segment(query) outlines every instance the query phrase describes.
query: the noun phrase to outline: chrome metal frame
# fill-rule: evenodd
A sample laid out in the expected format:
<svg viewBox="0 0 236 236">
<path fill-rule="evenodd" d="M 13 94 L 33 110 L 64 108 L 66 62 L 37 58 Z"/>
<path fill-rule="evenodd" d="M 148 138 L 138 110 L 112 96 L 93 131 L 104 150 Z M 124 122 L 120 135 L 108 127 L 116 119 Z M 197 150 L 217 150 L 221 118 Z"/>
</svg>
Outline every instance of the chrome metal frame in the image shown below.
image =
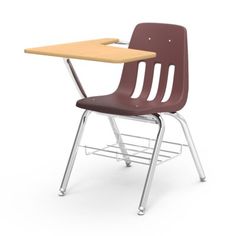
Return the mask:
<svg viewBox="0 0 236 236">
<path fill-rule="evenodd" d="M 197 170 L 199 175 L 201 183 L 206 181 L 206 177 L 201 163 L 195 146 L 190 132 L 189 128 L 185 119 L 180 114 L 176 112 L 177 113 L 163 113 L 165 114 L 174 117 L 180 124 L 182 128 L 186 139 L 188 143 L 189 148 Z"/>
<path fill-rule="evenodd" d="M 152 156 L 151 163 L 150 163 L 147 175 L 145 182 L 144 187 L 141 198 L 138 210 L 138 215 L 144 215 L 146 207 L 146 205 L 150 190 L 151 186 L 155 171 L 156 165 L 158 158 L 159 153 L 160 151 L 161 145 L 163 138 L 165 127 L 164 121 L 160 115 L 156 115 L 156 120 L 159 125 L 159 128 L 154 149 Z"/>
<path fill-rule="evenodd" d="M 64 196 L 65 194 L 68 183 L 76 157 L 80 141 L 81 140 L 84 129 L 87 120 L 88 114 L 89 116 L 90 111 L 86 110 L 83 114 L 78 128 L 72 148 L 71 152 L 66 168 L 62 181 L 59 191 L 59 196 Z"/>
<path fill-rule="evenodd" d="M 163 141 L 163 137 L 165 129 L 164 121 L 162 115 L 169 115 L 173 117 L 180 122 L 182 128 L 186 138 L 188 145 L 184 144 L 180 144 L 169 142 L 174 144 L 181 145 L 181 153 L 183 146 L 188 146 L 192 155 L 193 159 L 201 181 L 204 182 L 206 178 L 196 149 L 191 135 L 187 124 L 185 120 L 182 116 L 177 113 L 166 113 L 148 115 L 136 116 L 119 116 L 108 114 L 102 113 L 98 113 L 100 114 L 108 116 L 109 121 L 116 139 L 118 147 L 122 153 L 108 151 L 106 147 L 102 149 L 85 146 L 83 147 L 87 148 L 94 149 L 93 154 L 99 155 L 98 153 L 100 150 L 112 153 L 122 154 L 123 158 L 116 157 L 115 159 L 121 160 L 125 161 L 127 167 L 131 166 L 131 162 L 143 164 L 149 165 L 149 167 L 146 178 L 140 202 L 138 209 L 138 215 L 144 215 L 151 186 L 157 164 L 159 162 L 158 157 L 163 155 L 160 154 L 162 142 L 167 142 Z M 147 159 L 151 162 L 147 163 L 131 160 L 130 158 L 136 155 L 130 155 L 126 146 L 126 144 L 123 140 L 122 135 L 119 130 L 115 121 L 115 117 L 130 119 L 138 121 L 147 122 L 159 125 L 157 136 L 154 147 L 151 149 L 153 152 L 151 158 L 139 157 L 140 158 Z M 62 181 L 59 191 L 59 196 L 64 196 L 72 170 L 75 160 L 77 152 L 82 136 L 87 119 L 91 111 L 86 110 L 82 115 L 78 130 L 75 137 L 74 143 L 72 149 Z M 79 93 L 82 98 L 87 97 L 87 96 L 71 62 L 70 59 L 65 58 L 64 61 L 68 70 L 74 81 L 77 89 Z M 167 158 L 172 159 L 175 157 L 166 156 Z M 112 158 L 115 158 L 113 157 L 105 155 L 100 155 Z M 177 157 L 180 153 L 171 152 L 176 154 Z M 137 153 L 143 152 L 145 153 L 144 149 L 143 151 L 138 151 Z M 122 44 L 128 44 L 126 43 L 119 43 Z M 146 149 L 148 147 L 143 147 Z"/>
<path fill-rule="evenodd" d="M 122 136 L 121 136 L 117 125 L 114 118 L 113 118 L 109 116 L 110 117 L 108 117 L 112 128 L 118 144 L 125 160 L 126 165 L 127 167 L 131 167 L 131 163 L 130 159 L 127 154 L 128 154 L 123 143 L 124 143 L 122 139 Z"/>
</svg>

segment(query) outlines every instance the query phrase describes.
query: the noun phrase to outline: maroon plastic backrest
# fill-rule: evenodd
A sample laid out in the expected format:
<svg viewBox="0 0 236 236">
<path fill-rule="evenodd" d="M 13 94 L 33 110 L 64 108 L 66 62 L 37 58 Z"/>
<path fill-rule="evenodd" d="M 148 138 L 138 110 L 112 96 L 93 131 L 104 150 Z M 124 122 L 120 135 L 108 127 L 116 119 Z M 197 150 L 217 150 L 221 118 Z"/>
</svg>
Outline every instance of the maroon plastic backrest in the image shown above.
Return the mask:
<svg viewBox="0 0 236 236">
<path fill-rule="evenodd" d="M 136 26 L 132 35 L 129 48 L 152 51 L 157 53 L 156 58 L 145 60 L 146 66 L 143 88 L 139 98 L 137 99 L 147 100 L 151 90 L 155 64 L 160 62 L 161 66 L 160 79 L 158 89 L 155 99 L 151 103 L 155 102 L 159 106 L 160 104 L 168 107 L 168 111 L 172 111 L 174 112 L 182 108 L 186 103 L 188 92 L 188 63 L 187 40 L 187 33 L 185 28 L 177 25 L 153 23 L 141 23 Z M 136 84 L 138 69 L 138 64 L 141 62 L 132 62 L 124 64 L 121 80 L 117 90 L 115 93 L 122 93 L 129 97 L 133 94 Z M 175 66 L 172 90 L 169 99 L 165 102 L 161 102 L 164 96 L 166 89 L 169 68 L 170 64 Z"/>
<path fill-rule="evenodd" d="M 163 112 L 175 112 L 181 109 L 186 103 L 188 92 L 188 63 L 187 40 L 187 33 L 184 27 L 175 25 L 154 23 L 143 23 L 136 26 L 133 33 L 129 47 L 135 49 L 153 51 L 157 53 L 156 58 L 145 60 L 146 66 L 142 90 L 139 96 L 134 98 L 132 95 L 134 93 L 137 81 L 138 69 L 140 61 L 136 62 L 125 63 L 123 69 L 120 83 L 117 89 L 114 93 L 108 95 L 85 98 L 78 101 L 77 106 L 81 108 L 112 114 L 129 115 L 134 115 L 151 114 Z M 161 66 L 159 84 L 154 99 L 150 101 L 149 97 L 153 84 L 153 79 L 155 68 L 155 66 L 158 62 Z M 174 72 L 172 88 L 169 98 L 166 100 L 165 95 L 167 84 L 169 68 L 172 64 L 175 68 Z"/>
</svg>

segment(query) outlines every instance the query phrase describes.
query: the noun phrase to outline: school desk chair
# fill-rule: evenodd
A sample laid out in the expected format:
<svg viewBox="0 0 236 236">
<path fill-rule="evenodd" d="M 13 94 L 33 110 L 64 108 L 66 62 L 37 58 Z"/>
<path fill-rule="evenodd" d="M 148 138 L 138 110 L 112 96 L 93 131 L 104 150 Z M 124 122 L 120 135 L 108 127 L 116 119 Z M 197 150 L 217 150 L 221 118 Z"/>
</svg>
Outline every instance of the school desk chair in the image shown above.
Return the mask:
<svg viewBox="0 0 236 236">
<path fill-rule="evenodd" d="M 115 43 L 119 43 L 119 39 L 107 39 L 93 40 L 81 42 L 29 49 L 24 50 L 29 53 L 63 57 L 66 65 L 75 82 L 82 99 L 78 100 L 76 104 L 77 107 L 85 110 L 82 116 L 75 138 L 69 159 L 60 188 L 60 196 L 65 195 L 66 190 L 78 149 L 81 145 L 80 143 L 87 119 L 90 113 L 94 112 L 108 116 L 109 121 L 114 132 L 117 142 L 113 145 L 109 145 L 104 148 L 86 146 L 82 146 L 91 150 L 93 154 L 123 160 L 129 168 L 132 162 L 148 165 L 148 170 L 138 210 L 138 215 L 143 215 L 145 212 L 147 201 L 155 171 L 157 165 L 170 160 L 181 154 L 183 146 L 189 148 L 201 181 L 205 181 L 205 175 L 185 119 L 178 113 L 186 104 L 188 93 L 188 58 L 187 33 L 185 28 L 177 25 L 153 23 L 141 23 L 136 26 L 131 38 L 128 49 L 109 46 L 105 44 Z M 109 95 L 88 97 L 81 83 L 69 58 L 81 59 L 117 63 L 124 63 L 121 79 L 117 89 Z M 115 117 L 125 118 L 137 121 L 149 122 L 155 125 L 157 132 L 156 139 L 151 139 L 130 134 L 124 134 L 120 132 L 115 121 Z M 174 118 L 180 123 L 188 144 L 181 144 L 174 142 L 163 141 L 165 126 L 163 116 L 168 115 Z M 140 63 L 145 63 L 145 70 L 142 89 L 139 94 L 134 96 L 137 84 L 138 71 Z M 159 84 L 154 86 L 154 73 L 156 65 L 160 67 Z M 175 145 L 180 148 L 178 151 L 168 150 L 162 147 L 166 144 Z M 127 137 L 133 139 L 137 139 L 141 140 L 141 144 L 130 143 L 123 140 Z M 166 97 L 168 80 L 172 80 L 172 87 L 168 97 Z M 148 146 L 145 141 L 149 142 Z"/>
</svg>

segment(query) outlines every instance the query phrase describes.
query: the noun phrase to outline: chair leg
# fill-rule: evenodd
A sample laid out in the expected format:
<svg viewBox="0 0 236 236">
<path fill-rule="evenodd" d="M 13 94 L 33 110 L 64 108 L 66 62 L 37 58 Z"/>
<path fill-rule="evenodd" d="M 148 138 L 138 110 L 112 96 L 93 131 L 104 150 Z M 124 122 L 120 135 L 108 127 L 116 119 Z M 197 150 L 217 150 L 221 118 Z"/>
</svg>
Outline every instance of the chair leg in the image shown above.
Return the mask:
<svg viewBox="0 0 236 236">
<path fill-rule="evenodd" d="M 125 160 L 126 165 L 127 167 L 131 167 L 131 163 L 130 158 L 126 155 L 128 154 L 124 144 L 117 125 L 114 118 L 110 117 L 108 117 L 109 120 L 113 131 L 115 136 L 120 149 L 122 153 Z"/>
<path fill-rule="evenodd" d="M 155 144 L 154 149 L 150 163 L 148 171 L 143 190 L 141 199 L 138 210 L 138 215 L 144 215 L 147 201 L 149 194 L 152 182 L 154 175 L 155 169 L 157 164 L 158 156 L 160 151 L 161 145 L 163 138 L 165 127 L 164 121 L 160 115 L 157 115 L 156 118 L 159 125 L 159 128 Z"/>
<path fill-rule="evenodd" d="M 201 183 L 206 181 L 206 177 L 202 166 L 200 160 L 195 146 L 189 129 L 186 121 L 181 115 L 177 113 L 172 113 L 174 114 L 168 114 L 174 117 L 179 121 L 181 125 L 187 141 L 188 143 L 189 148 L 192 155 L 192 157 L 194 161 L 197 171 L 199 175 Z"/>
<path fill-rule="evenodd" d="M 64 196 L 65 194 L 68 183 L 72 170 L 76 157 L 79 145 L 83 132 L 87 120 L 88 114 L 89 116 L 90 111 L 86 110 L 83 114 L 81 118 L 77 133 L 76 134 L 72 149 L 70 155 L 66 168 L 62 181 L 59 191 L 59 196 Z"/>
</svg>

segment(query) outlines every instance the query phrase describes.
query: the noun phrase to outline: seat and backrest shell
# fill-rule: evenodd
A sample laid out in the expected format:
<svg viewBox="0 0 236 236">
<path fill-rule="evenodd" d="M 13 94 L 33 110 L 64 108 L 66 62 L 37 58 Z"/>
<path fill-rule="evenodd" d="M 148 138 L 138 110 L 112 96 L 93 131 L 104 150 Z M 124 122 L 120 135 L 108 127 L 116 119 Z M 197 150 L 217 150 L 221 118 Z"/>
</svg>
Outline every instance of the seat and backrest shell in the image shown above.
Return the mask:
<svg viewBox="0 0 236 236">
<path fill-rule="evenodd" d="M 187 33 L 185 28 L 177 25 L 153 23 L 141 23 L 135 28 L 130 41 L 129 48 L 156 52 L 158 54 L 155 58 L 144 60 L 146 64 L 142 90 L 140 94 L 137 98 L 132 98 L 136 86 L 137 80 L 138 68 L 141 61 L 126 63 L 124 65 L 119 85 L 115 92 L 110 95 L 90 97 L 79 100 L 76 105 L 81 108 L 89 110 L 112 114 L 123 115 L 141 115 L 158 113 L 163 112 L 175 112 L 181 109 L 185 104 L 187 100 L 188 90 L 188 62 L 187 39 Z M 153 83 L 154 68 L 156 63 L 161 64 L 159 83 L 155 98 L 150 101 L 148 99 Z M 163 101 L 166 90 L 169 68 L 170 66 L 174 66 L 173 84 L 169 98 L 167 101 Z"/>
</svg>

